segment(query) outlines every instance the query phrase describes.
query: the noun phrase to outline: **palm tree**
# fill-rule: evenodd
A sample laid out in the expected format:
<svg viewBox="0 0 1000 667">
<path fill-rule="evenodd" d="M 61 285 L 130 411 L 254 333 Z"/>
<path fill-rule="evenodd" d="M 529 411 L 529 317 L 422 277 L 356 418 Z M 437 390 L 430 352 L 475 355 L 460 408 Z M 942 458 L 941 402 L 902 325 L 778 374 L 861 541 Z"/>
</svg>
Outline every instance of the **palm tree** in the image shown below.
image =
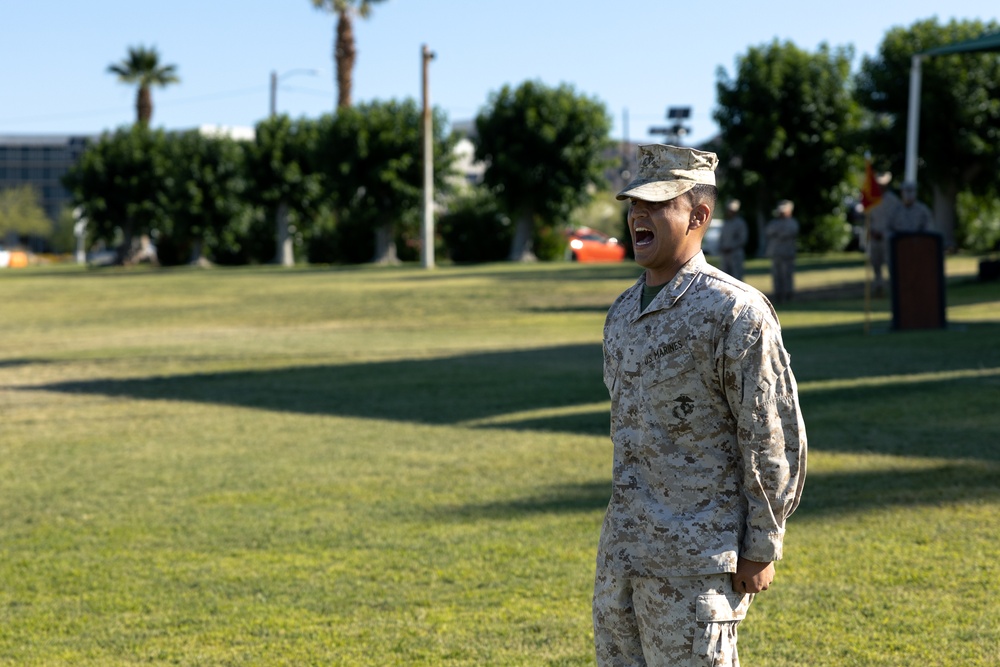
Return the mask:
<svg viewBox="0 0 1000 667">
<path fill-rule="evenodd" d="M 117 74 L 120 82 L 132 84 L 138 84 L 138 89 L 136 105 L 137 113 L 137 123 L 144 125 L 148 125 L 152 115 L 153 107 L 150 88 L 155 85 L 163 87 L 181 81 L 176 74 L 176 65 L 161 65 L 159 61 L 159 55 L 155 47 L 148 48 L 141 46 L 128 48 L 128 57 L 120 62 L 109 65 L 107 72 Z"/>
<path fill-rule="evenodd" d="M 353 70 L 357 55 L 353 27 L 352 15 L 356 14 L 362 18 L 366 18 L 371 14 L 372 5 L 385 0 L 312 0 L 314 8 L 325 9 L 337 15 L 334 49 L 333 53 L 336 69 L 336 80 L 338 92 L 337 108 L 351 107 L 352 102 L 352 84 Z"/>
</svg>

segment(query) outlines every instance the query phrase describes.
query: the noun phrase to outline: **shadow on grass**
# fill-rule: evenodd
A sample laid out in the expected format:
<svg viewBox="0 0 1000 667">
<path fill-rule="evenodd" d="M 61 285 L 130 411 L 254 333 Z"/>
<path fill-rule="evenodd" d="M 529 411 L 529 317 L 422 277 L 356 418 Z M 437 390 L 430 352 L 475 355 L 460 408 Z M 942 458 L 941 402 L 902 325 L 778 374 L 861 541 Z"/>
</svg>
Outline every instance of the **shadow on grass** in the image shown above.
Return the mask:
<svg viewBox="0 0 1000 667">
<path fill-rule="evenodd" d="M 583 513 L 605 509 L 611 496 L 611 481 L 607 480 L 554 486 L 546 488 L 536 495 L 520 499 L 492 503 L 467 505 L 446 509 L 445 513 L 455 518 L 470 520 L 488 519 L 501 520 L 515 519 L 526 515 L 552 513 Z"/>
<path fill-rule="evenodd" d="M 20 358 L 16 359 L 10 359 L 0 360 L 0 369 L 7 368 L 13 368 L 31 365 L 52 363 L 52 360 L 41 358 Z"/>
<path fill-rule="evenodd" d="M 816 517 L 865 511 L 896 506 L 944 505 L 965 502 L 1000 501 L 1000 465 L 968 462 L 917 470 L 876 470 L 864 472 L 852 471 L 841 473 L 812 474 L 807 477 L 805 491 L 795 516 Z"/>
<path fill-rule="evenodd" d="M 895 456 L 958 459 L 977 459 L 983 461 L 1000 462 L 1000 419 L 996 418 L 1000 397 L 1000 373 L 990 376 L 935 382 L 896 383 L 883 386 L 804 392 L 800 398 L 803 412 L 810 435 L 810 445 L 817 450 L 851 453 L 868 453 Z"/>
<path fill-rule="evenodd" d="M 440 359 L 405 360 L 125 379 L 103 379 L 54 383 L 35 387 L 39 390 L 126 397 L 131 399 L 185 401 L 314 415 L 327 415 L 435 425 L 454 425 L 484 420 L 472 428 L 543 431 L 607 437 L 610 418 L 604 410 L 518 418 L 520 412 L 576 407 L 608 401 L 601 375 L 602 351 L 599 343 L 502 352 L 476 353 Z M 801 400 L 813 450 L 1000 461 L 1000 420 L 995 419 L 1000 397 L 1000 325 L 970 327 L 969 333 L 932 332 L 874 337 L 846 333 L 837 328 L 798 330 L 793 338 L 795 371 L 803 388 Z M 809 386 L 809 380 L 839 378 L 855 383 L 848 387 Z M 956 378 L 955 371 L 969 371 L 969 376 Z"/>
<path fill-rule="evenodd" d="M 253 371 L 242 371 L 128 379 L 109 379 L 65 382 L 38 386 L 37 390 L 106 395 L 148 400 L 178 400 L 317 415 L 333 415 L 440 425 L 447 425 L 535 409 L 565 407 L 607 400 L 601 372 L 602 354 L 601 344 L 582 344 L 531 350 L 472 354 L 442 359 L 309 366 Z M 583 419 L 587 429 L 592 428 L 592 420 Z M 607 433 L 606 416 L 603 429 Z"/>
<path fill-rule="evenodd" d="M 808 476 L 802 502 L 795 514 L 796 518 L 815 518 L 864 512 L 897 506 L 944 505 L 965 502 L 1000 501 L 1000 465 L 963 463 L 918 470 L 878 470 L 859 472 L 812 474 Z M 488 519 L 497 520 L 510 520 L 528 515 L 550 513 L 583 513 L 606 509 L 611 493 L 611 481 L 593 481 L 584 483 L 552 486 L 530 496 L 507 501 L 457 507 L 446 511 L 450 516 L 464 520 Z"/>
</svg>

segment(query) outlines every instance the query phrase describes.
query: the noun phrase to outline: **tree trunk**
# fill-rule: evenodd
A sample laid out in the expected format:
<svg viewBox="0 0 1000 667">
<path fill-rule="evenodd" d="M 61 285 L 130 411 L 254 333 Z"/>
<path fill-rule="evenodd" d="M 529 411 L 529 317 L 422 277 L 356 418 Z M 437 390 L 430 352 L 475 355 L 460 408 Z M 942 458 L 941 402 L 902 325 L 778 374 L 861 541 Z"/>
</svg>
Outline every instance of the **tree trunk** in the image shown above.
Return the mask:
<svg viewBox="0 0 1000 667">
<path fill-rule="evenodd" d="M 189 257 L 189 265 L 203 267 L 208 267 L 212 265 L 212 262 L 202 256 L 204 243 L 202 239 L 195 239 L 192 243 L 191 251 Z"/>
<path fill-rule="evenodd" d="M 276 255 L 274 261 L 278 265 L 286 267 L 290 267 L 294 265 L 294 257 L 292 241 L 289 231 L 288 218 L 289 208 L 286 202 L 281 202 L 278 206 L 276 214 Z"/>
<path fill-rule="evenodd" d="M 137 112 L 137 121 L 143 125 L 148 126 L 151 119 L 153 108 L 151 96 L 151 92 L 148 86 L 140 86 L 137 95 L 137 100 L 136 104 Z"/>
<path fill-rule="evenodd" d="M 955 237 L 955 230 L 957 215 L 957 206 L 958 186 L 955 182 L 937 183 L 933 186 L 933 207 L 934 221 L 938 231 L 942 233 L 945 251 L 954 250 L 956 246 Z"/>
<path fill-rule="evenodd" d="M 524 214 L 518 219 L 508 261 L 523 262 L 537 261 L 537 258 L 533 252 L 533 231 L 532 216 L 529 214 Z"/>
<path fill-rule="evenodd" d="M 357 53 L 350 12 L 350 8 L 346 8 L 338 13 L 334 54 L 336 69 L 336 80 L 338 92 L 338 99 L 337 108 L 349 108 L 352 103 L 352 75 Z"/>
<path fill-rule="evenodd" d="M 375 255 L 373 258 L 373 263 L 383 265 L 400 264 L 393 236 L 393 229 L 391 223 L 387 223 L 376 228 L 375 233 Z"/>
<path fill-rule="evenodd" d="M 134 225 L 131 219 L 128 219 L 122 229 L 123 236 L 121 245 L 116 250 L 116 264 L 124 266 L 128 264 L 133 245 L 134 235 L 133 231 Z"/>
</svg>

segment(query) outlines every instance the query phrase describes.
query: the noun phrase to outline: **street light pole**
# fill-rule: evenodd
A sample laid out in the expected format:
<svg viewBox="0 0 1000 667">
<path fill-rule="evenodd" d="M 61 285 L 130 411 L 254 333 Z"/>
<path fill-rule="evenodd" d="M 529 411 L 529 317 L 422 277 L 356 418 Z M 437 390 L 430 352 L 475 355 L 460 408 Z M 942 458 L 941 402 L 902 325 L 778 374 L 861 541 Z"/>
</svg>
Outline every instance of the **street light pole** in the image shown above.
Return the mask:
<svg viewBox="0 0 1000 667">
<path fill-rule="evenodd" d="M 434 268 L 435 264 L 434 249 L 433 186 L 433 121 L 429 98 L 429 62 L 436 56 L 425 43 L 422 47 L 422 77 L 423 99 L 422 117 L 423 137 L 423 161 L 424 173 L 423 186 L 422 267 L 426 269 Z"/>
<path fill-rule="evenodd" d="M 317 75 L 319 70 L 311 69 L 294 69 L 284 73 L 279 76 L 276 71 L 272 71 L 270 75 L 270 117 L 274 117 L 277 113 L 277 92 L 279 81 L 295 74 L 302 74 Z"/>
</svg>

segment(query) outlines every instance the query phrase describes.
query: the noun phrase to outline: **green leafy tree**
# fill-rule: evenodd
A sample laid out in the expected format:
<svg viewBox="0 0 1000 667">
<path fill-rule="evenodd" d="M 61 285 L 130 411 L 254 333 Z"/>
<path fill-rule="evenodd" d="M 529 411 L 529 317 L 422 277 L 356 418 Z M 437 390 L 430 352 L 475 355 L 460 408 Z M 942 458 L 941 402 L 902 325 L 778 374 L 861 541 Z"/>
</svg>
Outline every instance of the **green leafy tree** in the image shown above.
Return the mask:
<svg viewBox="0 0 1000 667">
<path fill-rule="evenodd" d="M 337 15 L 333 54 L 338 95 L 337 108 L 351 107 L 352 102 L 353 72 L 357 56 L 357 49 L 353 29 L 353 20 L 355 15 L 365 19 L 369 16 L 374 5 L 385 0 L 311 0 L 314 7 L 332 12 Z"/>
<path fill-rule="evenodd" d="M 447 212 L 439 218 L 438 227 L 444 239 L 449 256 L 455 263 L 471 263 L 503 261 L 508 255 L 513 233 L 509 218 L 504 214 L 492 192 L 485 188 L 469 188 L 450 201 Z"/>
<path fill-rule="evenodd" d="M 965 190 L 977 195 L 995 192 L 1000 168 L 1000 53 L 966 53 L 923 58 L 919 136 L 918 193 L 932 193 L 936 221 L 949 247 L 955 243 L 958 195 Z M 1000 23 L 953 20 L 945 26 L 932 19 L 889 30 L 874 57 L 864 57 L 856 82 L 856 97 L 875 117 L 870 136 L 873 154 L 895 173 L 902 174 L 905 160 L 911 63 L 913 54 L 971 39 L 1000 30 Z"/>
<path fill-rule="evenodd" d="M 963 223 L 958 230 L 961 232 L 959 240 L 962 248 L 975 253 L 986 253 L 1000 251 L 1000 198 L 994 189 L 985 195 L 977 196 L 967 191 L 960 194 L 958 198 L 958 217 Z"/>
<path fill-rule="evenodd" d="M 318 123 L 304 118 L 293 122 L 285 114 L 262 120 L 256 127 L 255 141 L 247 147 L 247 170 L 250 188 L 247 195 L 252 202 L 263 207 L 274 222 L 274 262 L 283 266 L 294 265 L 294 242 L 300 238 L 300 228 L 310 222 L 322 196 L 322 177 L 312 169 L 311 162 L 317 141 Z"/>
<path fill-rule="evenodd" d="M 338 110 L 336 114 L 325 118 L 323 136 L 319 144 L 318 167 L 326 176 L 337 211 L 337 222 L 342 242 L 353 245 L 349 259 L 359 262 L 369 258 L 376 263 L 394 263 L 399 261 L 398 240 L 409 246 L 418 243 L 423 186 L 422 133 L 422 113 L 413 100 L 376 102 Z M 440 111 L 435 111 L 433 144 L 435 192 L 444 195 L 448 186 L 446 178 L 451 168 L 453 139 L 444 135 L 446 120 Z"/>
<path fill-rule="evenodd" d="M 492 94 L 486 107 L 476 118 L 477 135 L 476 157 L 488 164 L 483 178 L 485 186 L 491 189 L 516 226 L 508 258 L 515 262 L 534 258 L 533 239 L 539 236 L 551 237 L 551 227 L 569 220 L 571 212 L 589 199 L 588 189 L 603 185 L 605 161 L 602 156 L 609 143 L 611 120 L 603 102 L 577 94 L 567 83 L 553 89 L 535 81 L 528 81 L 515 88 L 507 86 Z"/>
<path fill-rule="evenodd" d="M 825 251 L 846 242 L 844 202 L 855 188 L 850 179 L 851 169 L 861 157 L 854 141 L 860 122 L 860 112 L 849 87 L 852 50 L 848 47 L 832 49 L 824 44 L 813 54 L 788 43 L 773 43 L 751 48 L 736 60 L 735 73 L 731 78 L 723 68 L 717 69 L 717 107 L 714 116 L 721 129 L 720 157 L 725 171 L 724 193 L 742 199 L 744 212 L 755 221 L 757 241 L 776 203 L 783 198 L 795 200 L 795 213 L 802 226 L 799 243 L 805 250 Z"/>
<path fill-rule="evenodd" d="M 53 231 L 52 223 L 47 217 L 40 203 L 40 198 L 36 189 L 29 185 L 23 185 L 0 190 L 0 243 L 6 239 L 9 244 L 14 245 L 22 236 L 48 237 Z"/>
<path fill-rule="evenodd" d="M 206 136 L 195 130 L 171 136 L 169 143 L 172 175 L 167 184 L 170 216 L 173 222 L 171 235 L 169 241 L 180 254 L 175 260 L 197 264 L 204 261 L 206 252 L 213 257 L 216 251 L 232 254 L 239 251 L 241 241 L 252 215 L 251 207 L 242 196 L 246 187 L 243 143 L 226 137 Z M 164 254 L 168 239 L 162 236 L 158 243 L 161 262 L 168 263 Z"/>
<path fill-rule="evenodd" d="M 118 263 L 130 263 L 140 249 L 140 238 L 171 233 L 165 184 L 172 175 L 166 134 L 161 130 L 151 130 L 142 123 L 104 135 L 98 141 L 89 145 L 78 162 L 63 178 L 64 185 L 72 192 L 74 201 L 88 221 L 88 233 L 92 240 L 101 240 L 118 247 Z"/>
<path fill-rule="evenodd" d="M 181 81 L 176 73 L 176 65 L 161 65 L 157 49 L 138 46 L 128 48 L 128 55 L 123 61 L 109 65 L 108 72 L 116 74 L 121 82 L 138 85 L 136 105 L 138 124 L 148 125 L 152 117 L 153 109 L 151 90 L 153 86 L 163 87 Z"/>
</svg>

